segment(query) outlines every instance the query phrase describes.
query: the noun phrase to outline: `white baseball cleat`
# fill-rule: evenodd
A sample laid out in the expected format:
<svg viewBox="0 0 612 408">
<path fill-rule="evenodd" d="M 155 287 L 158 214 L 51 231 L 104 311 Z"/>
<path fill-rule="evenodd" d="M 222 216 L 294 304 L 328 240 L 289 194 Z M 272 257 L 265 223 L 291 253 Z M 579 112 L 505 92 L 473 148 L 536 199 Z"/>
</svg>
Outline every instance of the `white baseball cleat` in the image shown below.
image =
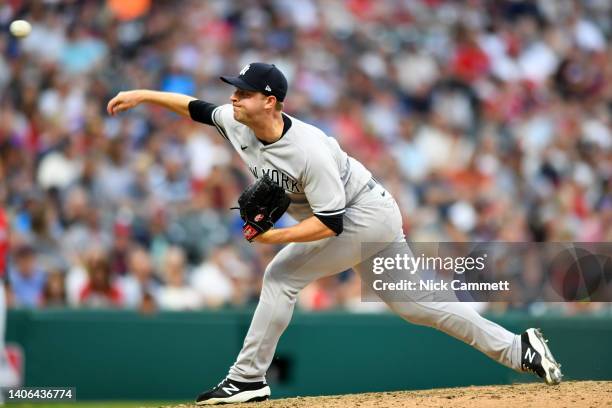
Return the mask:
<svg viewBox="0 0 612 408">
<path fill-rule="evenodd" d="M 522 343 L 521 362 L 521 367 L 523 371 L 533 372 L 545 381 L 548 385 L 555 385 L 561 382 L 563 375 L 561 371 L 561 365 L 557 363 L 550 350 L 547 344 L 548 340 L 546 340 L 539 329 L 529 328 L 521 336 Z"/>
</svg>

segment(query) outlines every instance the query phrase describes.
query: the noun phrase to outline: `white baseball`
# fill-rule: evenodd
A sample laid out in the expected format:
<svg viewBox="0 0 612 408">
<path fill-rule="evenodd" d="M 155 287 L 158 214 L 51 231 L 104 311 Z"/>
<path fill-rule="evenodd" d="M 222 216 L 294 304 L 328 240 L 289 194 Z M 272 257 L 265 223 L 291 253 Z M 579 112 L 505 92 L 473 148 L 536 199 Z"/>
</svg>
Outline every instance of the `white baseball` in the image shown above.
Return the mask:
<svg viewBox="0 0 612 408">
<path fill-rule="evenodd" d="M 14 20 L 10 25 L 10 32 L 16 37 L 25 37 L 29 35 L 32 29 L 32 28 L 31 24 L 27 21 L 23 20 Z"/>
</svg>

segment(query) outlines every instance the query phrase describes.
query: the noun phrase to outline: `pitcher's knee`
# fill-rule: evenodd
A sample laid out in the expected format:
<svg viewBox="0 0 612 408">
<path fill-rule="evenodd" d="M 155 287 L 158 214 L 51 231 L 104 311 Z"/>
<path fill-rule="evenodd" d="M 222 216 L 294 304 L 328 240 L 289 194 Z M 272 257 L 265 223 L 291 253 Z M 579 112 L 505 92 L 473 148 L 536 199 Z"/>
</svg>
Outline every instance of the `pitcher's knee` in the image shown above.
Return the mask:
<svg viewBox="0 0 612 408">
<path fill-rule="evenodd" d="M 404 319 L 414 324 L 431 327 L 436 327 L 437 317 L 437 311 L 430 309 L 424 307 L 418 303 L 414 302 L 403 302 L 399 303 L 389 304 L 390 308 L 397 314 Z"/>
<path fill-rule="evenodd" d="M 272 296 L 284 295 L 294 300 L 297 296 L 298 293 L 301 288 L 299 284 L 290 276 L 290 271 L 286 269 L 284 263 L 273 260 L 266 268 L 263 279 L 262 296 L 264 291 L 269 290 Z"/>
</svg>

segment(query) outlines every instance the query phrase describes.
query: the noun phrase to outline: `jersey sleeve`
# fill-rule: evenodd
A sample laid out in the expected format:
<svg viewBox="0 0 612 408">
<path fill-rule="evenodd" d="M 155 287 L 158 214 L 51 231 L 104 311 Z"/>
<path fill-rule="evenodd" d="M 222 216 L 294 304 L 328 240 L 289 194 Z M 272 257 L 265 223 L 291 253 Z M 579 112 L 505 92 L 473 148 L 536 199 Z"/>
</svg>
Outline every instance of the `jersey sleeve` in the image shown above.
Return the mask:
<svg viewBox="0 0 612 408">
<path fill-rule="evenodd" d="M 231 142 L 230 137 L 232 133 L 232 129 L 242 125 L 234 119 L 233 110 L 232 105 L 228 104 L 224 104 L 215 108 L 212 112 L 212 118 L 213 124 L 217 129 L 220 134 L 226 139 Z"/>
<path fill-rule="evenodd" d="M 332 157 L 325 150 L 311 155 L 306 158 L 306 163 L 304 174 L 303 184 L 306 197 L 315 216 L 338 235 L 342 232 L 343 227 L 342 222 L 343 215 L 345 212 L 345 190 L 336 164 Z"/>
<path fill-rule="evenodd" d="M 191 100 L 188 105 L 189 112 L 192 120 L 202 123 L 214 126 L 221 135 L 222 136 L 229 141 L 232 128 L 237 126 L 240 124 L 233 118 L 233 109 L 231 105 L 227 104 L 218 106 L 201 100 Z"/>
</svg>

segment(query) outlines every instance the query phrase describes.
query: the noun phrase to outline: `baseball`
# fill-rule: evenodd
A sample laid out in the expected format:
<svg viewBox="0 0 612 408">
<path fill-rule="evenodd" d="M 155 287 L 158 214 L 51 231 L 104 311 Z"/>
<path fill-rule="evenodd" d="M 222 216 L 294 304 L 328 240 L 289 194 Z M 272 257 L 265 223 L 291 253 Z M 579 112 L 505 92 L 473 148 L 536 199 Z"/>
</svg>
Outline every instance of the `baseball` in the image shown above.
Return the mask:
<svg viewBox="0 0 612 408">
<path fill-rule="evenodd" d="M 31 25 L 28 21 L 24 20 L 14 20 L 10 25 L 10 31 L 15 37 L 19 37 L 20 38 L 25 37 L 29 35 L 32 29 Z"/>
</svg>

